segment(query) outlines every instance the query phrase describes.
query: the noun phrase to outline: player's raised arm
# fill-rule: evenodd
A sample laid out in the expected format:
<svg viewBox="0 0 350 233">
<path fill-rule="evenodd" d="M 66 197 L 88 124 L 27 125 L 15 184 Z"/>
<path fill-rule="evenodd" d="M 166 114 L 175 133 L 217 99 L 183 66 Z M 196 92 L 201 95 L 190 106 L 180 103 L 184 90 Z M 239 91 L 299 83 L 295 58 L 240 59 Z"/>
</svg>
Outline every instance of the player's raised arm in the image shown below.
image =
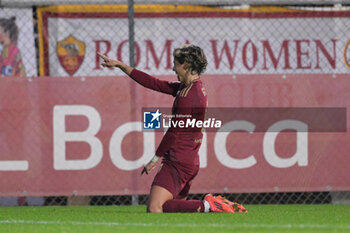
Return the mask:
<svg viewBox="0 0 350 233">
<path fill-rule="evenodd" d="M 108 57 L 100 53 L 97 53 L 104 61 L 100 64 L 104 67 L 115 67 L 119 68 L 130 77 L 138 83 L 143 86 L 150 89 L 175 96 L 180 86 L 180 82 L 170 82 L 162 80 L 160 80 L 139 70 L 133 68 L 129 66 L 118 60 L 115 60 Z"/>
<path fill-rule="evenodd" d="M 125 73 L 130 76 L 131 72 L 132 72 L 133 68 L 129 66 L 118 60 L 115 60 L 108 57 L 98 52 L 97 53 L 104 61 L 100 64 L 104 67 L 116 67 L 120 69 Z"/>
</svg>

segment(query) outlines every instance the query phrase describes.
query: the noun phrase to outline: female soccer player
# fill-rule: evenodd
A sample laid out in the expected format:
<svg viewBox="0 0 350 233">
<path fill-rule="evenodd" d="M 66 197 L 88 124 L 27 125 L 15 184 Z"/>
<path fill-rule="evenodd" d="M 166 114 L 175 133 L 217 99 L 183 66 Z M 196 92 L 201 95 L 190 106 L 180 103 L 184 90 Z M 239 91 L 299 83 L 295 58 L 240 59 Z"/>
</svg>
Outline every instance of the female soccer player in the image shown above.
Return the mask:
<svg viewBox="0 0 350 233">
<path fill-rule="evenodd" d="M 164 136 L 152 160 L 144 166 L 142 173 L 149 174 L 151 170 L 155 167 L 160 157 L 163 157 L 161 169 L 155 177 L 150 191 L 149 202 L 147 210 L 154 213 L 167 212 L 228 212 L 232 213 L 239 210 L 244 211 L 245 209 L 240 205 L 231 202 L 220 196 L 215 197 L 210 194 L 206 195 L 203 201 L 199 200 L 186 200 L 188 194 L 193 180 L 197 174 L 199 169 L 199 158 L 198 151 L 200 147 L 202 139 L 202 133 L 201 129 L 182 129 L 178 127 L 170 127 Z M 190 115 L 198 120 L 204 120 L 207 104 L 207 97 L 200 76 L 206 68 L 207 64 L 207 60 L 203 51 L 200 47 L 192 45 L 186 45 L 176 48 L 173 53 L 174 63 L 173 70 L 176 74 L 179 82 L 169 82 L 158 79 L 125 64 L 120 61 L 112 59 L 99 53 L 98 54 L 104 61 L 101 65 L 105 67 L 118 67 L 134 80 L 143 86 L 162 93 L 169 94 L 175 97 L 172 110 L 172 115 Z"/>
<path fill-rule="evenodd" d="M 15 22 L 16 17 L 11 17 L 10 19 L 2 18 L 0 20 L 0 42 L 2 46 L 2 50 L 0 56 L 0 76 L 24 76 L 26 75 L 20 52 L 17 46 L 18 34 L 18 28 Z"/>
</svg>

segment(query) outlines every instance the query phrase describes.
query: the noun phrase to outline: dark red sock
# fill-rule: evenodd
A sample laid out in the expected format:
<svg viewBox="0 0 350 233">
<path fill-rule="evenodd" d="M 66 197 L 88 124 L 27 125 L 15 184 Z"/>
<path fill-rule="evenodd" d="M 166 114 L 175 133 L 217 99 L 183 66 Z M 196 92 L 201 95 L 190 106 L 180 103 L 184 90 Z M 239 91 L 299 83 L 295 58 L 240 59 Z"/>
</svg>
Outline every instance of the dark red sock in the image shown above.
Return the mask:
<svg viewBox="0 0 350 233">
<path fill-rule="evenodd" d="M 197 200 L 187 200 L 175 199 L 171 199 L 173 200 L 169 200 L 163 204 L 163 212 L 175 213 L 176 212 L 204 212 L 204 206 L 203 201 Z"/>
</svg>

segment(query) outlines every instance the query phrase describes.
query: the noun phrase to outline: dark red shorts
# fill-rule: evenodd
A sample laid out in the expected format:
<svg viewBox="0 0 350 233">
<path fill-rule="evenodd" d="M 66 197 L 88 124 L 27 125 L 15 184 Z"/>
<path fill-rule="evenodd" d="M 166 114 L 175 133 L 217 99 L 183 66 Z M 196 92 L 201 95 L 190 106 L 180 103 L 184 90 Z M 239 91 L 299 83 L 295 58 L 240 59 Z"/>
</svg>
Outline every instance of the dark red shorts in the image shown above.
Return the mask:
<svg viewBox="0 0 350 233">
<path fill-rule="evenodd" d="M 156 175 L 152 184 L 152 186 L 155 185 L 162 187 L 166 189 L 172 193 L 174 199 L 182 199 L 188 196 L 189 191 L 193 180 L 198 173 L 199 167 L 192 168 L 192 170 L 188 168 L 184 169 L 177 166 L 168 161 L 165 161 Z"/>
</svg>

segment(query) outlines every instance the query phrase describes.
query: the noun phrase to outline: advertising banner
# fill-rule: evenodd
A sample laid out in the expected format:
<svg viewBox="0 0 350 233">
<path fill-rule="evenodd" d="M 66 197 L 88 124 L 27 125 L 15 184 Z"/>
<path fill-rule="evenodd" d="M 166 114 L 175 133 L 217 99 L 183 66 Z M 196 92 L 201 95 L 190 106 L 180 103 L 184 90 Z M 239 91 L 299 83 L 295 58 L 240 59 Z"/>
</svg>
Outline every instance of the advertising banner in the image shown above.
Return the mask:
<svg viewBox="0 0 350 233">
<path fill-rule="evenodd" d="M 172 53 L 173 49 L 186 43 L 194 44 L 203 48 L 209 61 L 206 74 L 285 74 L 300 73 L 305 74 L 330 73 L 334 74 L 349 73 L 350 69 L 350 26 L 349 22 L 350 11 L 340 11 L 334 12 L 298 10 L 287 8 L 270 7 L 242 9 L 229 9 L 193 6 L 175 6 L 135 5 L 135 57 L 136 67 L 154 74 L 168 75 L 172 73 Z M 107 5 L 101 6 L 92 5 L 88 6 L 54 6 L 38 8 L 40 53 L 40 74 L 55 76 L 115 76 L 115 71 L 101 68 L 96 52 L 102 53 L 125 62 L 129 63 L 128 26 L 127 6 Z"/>
<path fill-rule="evenodd" d="M 41 196 L 60 195 L 92 195 L 147 194 L 157 169 L 149 175 L 140 176 L 143 165 L 151 159 L 163 136 L 163 132 L 143 131 L 143 108 L 152 109 L 161 113 L 161 109 L 172 105 L 173 97 L 145 89 L 124 76 L 109 77 L 63 78 L 44 77 L 33 79 L 0 80 L 0 146 L 1 150 L 0 171 L 0 195 L 37 195 Z M 226 130 L 205 132 L 200 152 L 200 171 L 193 183 L 191 193 L 224 192 L 236 193 L 247 192 L 276 192 L 350 190 L 350 158 L 348 154 L 350 150 L 348 126 L 338 131 L 310 131 L 291 127 L 287 123 L 294 120 L 286 113 L 284 118 L 261 119 L 269 130 L 265 131 L 258 129 L 259 117 L 235 119 L 231 122 L 226 120 Z M 305 80 L 291 75 L 283 80 L 280 75 L 256 76 L 238 75 L 235 79 L 226 75 L 203 75 L 202 79 L 208 96 L 209 107 L 223 108 L 240 107 L 250 107 L 258 109 L 281 107 L 315 109 L 326 109 L 331 108 L 334 118 L 349 122 L 349 115 L 346 111 L 350 102 L 350 87 L 347 75 L 338 75 L 336 79 L 329 75 L 310 75 Z M 306 116 L 307 121 L 299 120 L 298 125 L 306 128 L 312 123 L 310 117 Z M 175 76 L 157 76 L 165 80 L 174 80 Z M 215 118 L 220 120 L 219 113 Z"/>
</svg>

